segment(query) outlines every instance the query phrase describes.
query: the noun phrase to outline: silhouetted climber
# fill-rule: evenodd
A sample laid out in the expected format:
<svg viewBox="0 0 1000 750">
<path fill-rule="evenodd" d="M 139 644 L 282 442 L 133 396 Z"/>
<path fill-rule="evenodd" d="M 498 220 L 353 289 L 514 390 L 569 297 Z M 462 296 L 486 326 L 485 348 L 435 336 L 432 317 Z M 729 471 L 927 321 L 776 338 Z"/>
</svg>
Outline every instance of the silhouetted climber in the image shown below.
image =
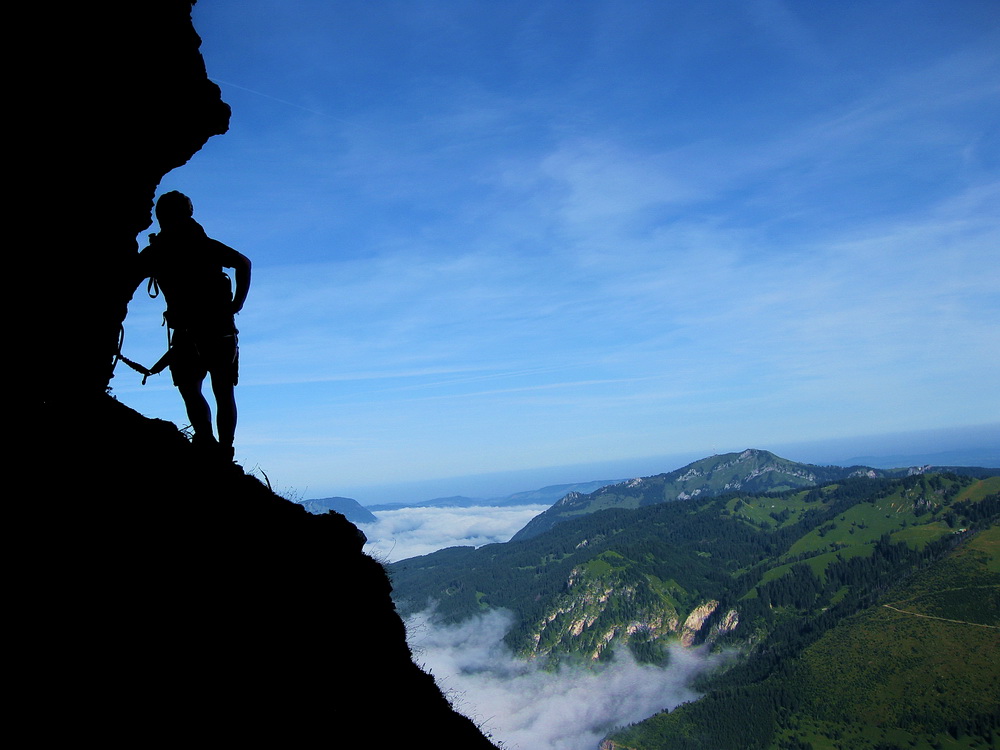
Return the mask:
<svg viewBox="0 0 1000 750">
<path fill-rule="evenodd" d="M 250 284 L 251 261 L 239 252 L 207 236 L 201 225 L 193 219 L 193 207 L 189 197 L 173 190 L 161 196 L 155 209 L 161 232 L 150 235 L 150 244 L 139 253 L 136 286 L 145 278 L 150 278 L 150 293 L 154 296 L 157 288 L 163 291 L 167 304 L 165 319 L 172 334 L 167 357 L 174 385 L 180 390 L 194 434 L 192 444 L 212 450 L 216 449 L 232 460 L 237 414 L 234 389 L 238 379 L 238 333 L 233 316 L 243 308 Z M 217 441 L 212 431 L 211 409 L 201 390 L 206 374 L 211 374 L 211 385 L 216 403 Z M 223 268 L 235 268 L 235 294 Z"/>
</svg>

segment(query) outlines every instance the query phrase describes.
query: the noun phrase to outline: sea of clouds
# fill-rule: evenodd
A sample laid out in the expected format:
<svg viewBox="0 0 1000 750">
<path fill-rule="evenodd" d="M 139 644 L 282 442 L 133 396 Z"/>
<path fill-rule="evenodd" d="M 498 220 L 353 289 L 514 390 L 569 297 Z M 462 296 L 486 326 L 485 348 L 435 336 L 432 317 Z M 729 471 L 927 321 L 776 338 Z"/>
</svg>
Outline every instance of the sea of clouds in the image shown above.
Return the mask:
<svg viewBox="0 0 1000 750">
<path fill-rule="evenodd" d="M 479 507 L 457 508 L 411 507 L 375 512 L 377 523 L 357 525 L 369 539 L 364 548 L 366 553 L 385 563 L 394 562 L 453 546 L 481 546 L 487 544 L 507 541 L 533 517 L 550 506 L 534 504 L 503 507 Z"/>
<path fill-rule="evenodd" d="M 563 667 L 555 671 L 544 671 L 537 662 L 515 658 L 502 640 L 511 624 L 511 616 L 503 611 L 492 611 L 455 626 L 435 624 L 432 613 L 425 612 L 407 619 L 408 638 L 416 662 L 431 674 L 457 710 L 476 722 L 484 732 L 508 750 L 596 750 L 601 739 L 612 729 L 639 721 L 698 696 L 689 686 L 695 676 L 719 664 L 726 656 L 708 653 L 702 648 L 694 649 L 672 646 L 667 666 L 638 665 L 627 650 L 619 650 L 611 662 L 592 666 Z"/>
<path fill-rule="evenodd" d="M 564 666 L 555 671 L 544 671 L 539 663 L 516 658 L 502 641 L 512 622 L 510 613 L 495 610 L 457 625 L 440 625 L 429 610 L 406 620 L 408 638 L 416 662 L 430 673 L 458 711 L 469 717 L 506 750 L 596 750 L 601 739 L 614 727 L 628 725 L 698 696 L 690 687 L 693 677 L 717 665 L 724 656 L 679 646 L 671 647 L 667 666 L 638 665 L 627 650 L 618 652 L 610 663 L 590 666 Z M 438 508 L 405 508 L 375 512 L 377 523 L 359 525 L 369 539 L 365 552 L 384 562 L 393 562 L 457 545 L 475 546 L 506 541 L 548 505 L 527 505 L 504 507 Z"/>
</svg>

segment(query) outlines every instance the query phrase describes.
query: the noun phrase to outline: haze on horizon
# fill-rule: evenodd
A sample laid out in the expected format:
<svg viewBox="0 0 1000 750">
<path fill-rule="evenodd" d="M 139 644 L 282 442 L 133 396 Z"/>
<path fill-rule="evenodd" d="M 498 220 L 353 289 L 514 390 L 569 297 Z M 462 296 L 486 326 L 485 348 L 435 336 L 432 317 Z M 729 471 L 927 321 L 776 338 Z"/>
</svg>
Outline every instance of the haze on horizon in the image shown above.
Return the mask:
<svg viewBox="0 0 1000 750">
<path fill-rule="evenodd" d="M 397 508 L 383 505 L 373 511 L 377 522 L 358 524 L 367 537 L 365 551 L 381 561 L 390 563 L 455 546 L 479 546 L 506 542 L 536 515 L 554 503 L 535 500 L 516 505 L 499 505 L 490 500 L 506 500 L 503 491 L 490 494 L 490 490 L 517 488 L 506 494 L 567 483 L 569 478 L 612 481 L 659 474 L 681 468 L 689 462 L 675 457 L 652 457 L 590 466 L 563 467 L 394 485 L 360 488 L 356 498 L 365 504 L 376 505 L 378 501 L 401 503 Z M 895 468 L 926 465 L 1000 467 L 1000 424 L 974 429 L 878 436 L 787 447 L 780 451 L 783 457 L 838 455 L 842 459 L 832 461 L 816 458 L 808 463 L 851 466 L 859 463 L 876 468 Z M 453 497 L 455 488 L 482 489 L 482 501 L 461 507 L 435 505 L 427 507 L 410 506 L 405 503 L 426 501 L 439 497 Z M 835 453 L 849 448 L 885 451 L 894 448 L 908 453 L 856 456 L 859 461 L 843 460 L 847 454 Z M 940 446 L 950 446 L 955 450 L 939 451 Z"/>
<path fill-rule="evenodd" d="M 319 0 L 201 0 L 193 11 L 209 73 L 233 108 L 232 128 L 164 179 L 159 191 L 184 190 L 208 232 L 254 261 L 254 284 L 242 315 L 237 459 L 266 472 L 273 485 L 320 497 L 409 482 L 580 466 L 638 466 L 635 474 L 663 472 L 712 453 L 841 441 L 855 436 L 957 434 L 973 425 L 995 440 L 1000 416 L 1000 263 L 1000 7 L 991 0 L 866 3 L 533 1 L 323 2 Z M 119 366 L 113 393 L 142 413 L 186 424 L 181 403 L 166 374 L 145 385 Z M 130 307 L 124 352 L 149 365 L 163 353 L 162 300 L 148 301 L 140 290 Z M 679 459 L 644 472 L 641 456 Z M 553 484 L 606 477 L 553 475 Z M 510 492 L 541 486 L 525 476 Z M 830 461 L 866 453 L 846 449 Z"/>
</svg>

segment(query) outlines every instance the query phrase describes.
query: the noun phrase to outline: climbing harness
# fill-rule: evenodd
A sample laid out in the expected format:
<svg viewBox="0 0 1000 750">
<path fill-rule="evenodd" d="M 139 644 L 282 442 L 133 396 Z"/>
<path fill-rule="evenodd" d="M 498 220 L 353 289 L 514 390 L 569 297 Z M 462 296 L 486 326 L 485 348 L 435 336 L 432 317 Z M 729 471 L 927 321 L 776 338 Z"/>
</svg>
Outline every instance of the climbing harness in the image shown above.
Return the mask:
<svg viewBox="0 0 1000 750">
<path fill-rule="evenodd" d="M 125 333 L 124 328 L 124 322 L 120 326 L 118 343 L 114 362 L 112 366 L 112 372 L 120 360 L 143 376 L 142 385 L 145 385 L 149 376 L 159 374 L 167 365 L 169 361 L 171 342 L 170 327 L 167 325 L 167 351 L 151 368 L 147 368 L 142 365 L 131 360 L 122 354 Z M 147 293 L 152 300 L 161 294 L 157 278 L 150 276 L 147 285 Z M 150 241 L 154 238 L 156 234 L 150 234 Z M 164 313 L 164 325 L 166 325 L 166 313 Z"/>
<path fill-rule="evenodd" d="M 147 368 L 140 364 L 124 356 L 122 352 L 122 348 L 124 343 L 124 326 L 123 322 L 120 326 L 119 335 L 115 358 L 112 367 L 112 372 L 120 359 L 125 364 L 143 376 L 141 385 L 145 385 L 149 376 L 159 374 L 168 365 L 171 354 L 171 343 L 170 328 L 167 326 L 167 333 L 168 347 L 167 351 L 151 368 Z"/>
<path fill-rule="evenodd" d="M 168 366 L 172 351 L 172 329 L 168 315 L 168 311 L 164 311 L 162 325 L 166 326 L 167 342 L 167 351 L 151 368 L 147 368 L 142 365 L 131 360 L 122 354 L 122 349 L 124 342 L 124 322 L 120 326 L 119 338 L 115 357 L 112 366 L 113 371 L 119 359 L 143 376 L 141 384 L 145 385 L 149 376 L 158 374 Z M 221 275 L 219 290 L 225 289 L 225 299 L 231 302 L 232 298 L 231 278 L 223 271 Z M 150 276 L 147 283 L 147 293 L 150 299 L 154 299 L 159 296 L 161 291 L 158 281 L 155 277 Z M 157 234 L 150 234 L 150 244 L 156 239 Z"/>
</svg>

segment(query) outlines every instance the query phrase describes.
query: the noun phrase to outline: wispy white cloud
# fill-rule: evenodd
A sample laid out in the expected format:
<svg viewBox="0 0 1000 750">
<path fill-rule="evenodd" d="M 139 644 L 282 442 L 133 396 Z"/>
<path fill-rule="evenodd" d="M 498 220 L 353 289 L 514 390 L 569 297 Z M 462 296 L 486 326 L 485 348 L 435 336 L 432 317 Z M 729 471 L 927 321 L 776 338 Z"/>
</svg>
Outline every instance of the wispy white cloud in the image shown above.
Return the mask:
<svg viewBox="0 0 1000 750">
<path fill-rule="evenodd" d="M 256 277 L 241 324 L 240 445 L 292 485 L 322 469 L 352 485 L 388 466 L 424 477 L 508 468 L 503 462 L 572 463 L 600 456 L 682 451 L 722 434 L 747 440 L 796 439 L 978 422 L 1000 413 L 1000 403 L 984 384 L 996 379 L 997 242 L 1000 231 L 997 134 L 1000 28 L 974 3 L 954 3 L 947 12 L 916 2 L 905 20 L 868 4 L 838 11 L 765 0 L 734 10 L 724 4 L 636 3 L 624 14 L 614 2 L 588 2 L 569 15 L 557 5 L 514 3 L 486 14 L 450 1 L 419 9 L 395 6 L 377 18 L 362 6 L 254 1 L 254 13 L 224 3 L 195 6 L 211 74 L 235 83 L 233 128 L 165 181 L 164 188 L 188 189 L 209 232 L 252 256 Z M 158 359 L 164 345 L 157 304 L 135 301 L 125 347 L 141 361 Z M 115 389 L 148 413 L 174 418 L 168 387 L 120 379 Z M 300 451 L 284 443 L 300 433 Z"/>
</svg>

